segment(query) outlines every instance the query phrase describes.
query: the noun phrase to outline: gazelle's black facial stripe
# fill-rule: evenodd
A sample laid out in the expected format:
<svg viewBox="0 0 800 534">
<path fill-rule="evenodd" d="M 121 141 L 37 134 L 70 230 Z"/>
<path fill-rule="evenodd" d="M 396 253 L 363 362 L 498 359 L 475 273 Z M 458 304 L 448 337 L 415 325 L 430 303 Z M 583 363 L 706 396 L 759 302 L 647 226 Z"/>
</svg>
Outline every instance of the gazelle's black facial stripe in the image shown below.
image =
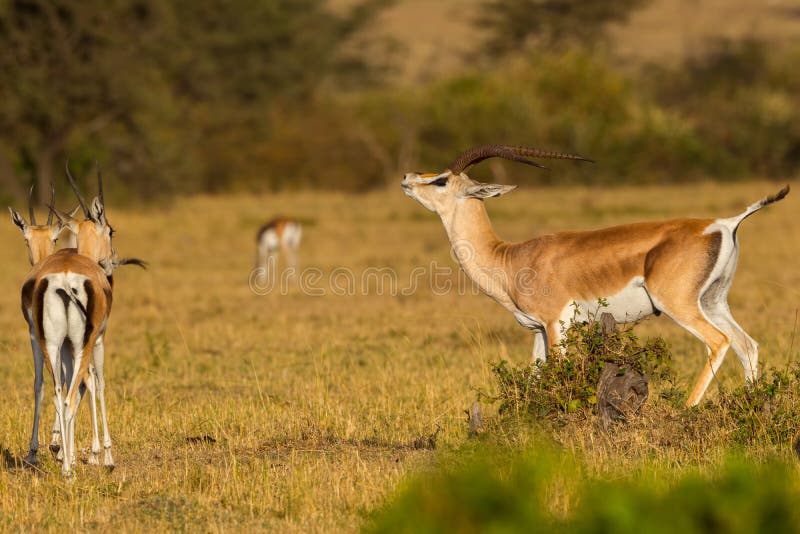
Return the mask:
<svg viewBox="0 0 800 534">
<path fill-rule="evenodd" d="M 447 185 L 449 177 L 443 177 L 429 183 L 429 185 L 439 186 L 443 186 Z"/>
</svg>

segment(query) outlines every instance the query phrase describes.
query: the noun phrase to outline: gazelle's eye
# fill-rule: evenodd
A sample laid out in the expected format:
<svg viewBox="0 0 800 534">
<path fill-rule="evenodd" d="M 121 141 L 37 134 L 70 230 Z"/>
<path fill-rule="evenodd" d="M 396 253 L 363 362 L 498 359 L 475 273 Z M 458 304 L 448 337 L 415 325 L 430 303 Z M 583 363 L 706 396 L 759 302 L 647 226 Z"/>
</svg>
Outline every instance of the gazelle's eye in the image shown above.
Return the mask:
<svg viewBox="0 0 800 534">
<path fill-rule="evenodd" d="M 430 181 L 430 185 L 439 186 L 443 186 L 447 185 L 448 181 L 448 177 L 443 177 L 431 182 Z"/>
</svg>

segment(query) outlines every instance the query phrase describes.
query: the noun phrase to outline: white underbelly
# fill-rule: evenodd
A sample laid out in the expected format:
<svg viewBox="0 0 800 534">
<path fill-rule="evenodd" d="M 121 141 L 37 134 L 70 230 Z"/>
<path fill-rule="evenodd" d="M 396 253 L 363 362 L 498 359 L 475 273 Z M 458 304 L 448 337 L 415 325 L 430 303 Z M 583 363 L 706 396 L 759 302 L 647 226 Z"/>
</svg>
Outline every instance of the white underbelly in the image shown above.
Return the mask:
<svg viewBox="0 0 800 534">
<path fill-rule="evenodd" d="M 602 313 L 610 313 L 618 323 L 625 323 L 634 322 L 655 313 L 652 301 L 645 288 L 641 277 L 636 277 L 618 293 L 591 301 L 574 300 L 569 302 L 562 312 L 560 319 L 568 325 L 571 320 L 584 321 L 595 319 L 599 320 Z"/>
</svg>

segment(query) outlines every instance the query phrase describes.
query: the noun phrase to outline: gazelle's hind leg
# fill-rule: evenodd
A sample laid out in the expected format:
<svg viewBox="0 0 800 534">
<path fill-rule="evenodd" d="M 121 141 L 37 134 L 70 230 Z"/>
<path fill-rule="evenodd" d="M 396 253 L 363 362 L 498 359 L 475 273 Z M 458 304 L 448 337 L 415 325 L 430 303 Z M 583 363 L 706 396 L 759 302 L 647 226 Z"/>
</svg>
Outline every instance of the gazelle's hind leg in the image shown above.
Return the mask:
<svg viewBox="0 0 800 534">
<path fill-rule="evenodd" d="M 686 291 L 670 290 L 668 285 L 666 291 L 653 290 L 648 282 L 647 290 L 652 300 L 658 309 L 667 315 L 679 325 L 702 341 L 707 347 L 707 359 L 703 370 L 697 379 L 685 403 L 687 407 L 695 406 L 699 403 L 717 372 L 731 343 L 731 339 L 724 330 L 720 328 L 710 321 L 693 292 L 688 287 Z"/>
<path fill-rule="evenodd" d="M 720 322 L 714 319 L 714 321 L 731 339 L 731 345 L 738 357 L 744 370 L 745 380 L 749 382 L 755 382 L 758 377 L 758 343 L 743 330 L 733 318 L 726 303 L 725 309 Z"/>
<path fill-rule="evenodd" d="M 758 343 L 746 333 L 733 317 L 728 302 L 728 292 L 733 281 L 733 275 L 736 269 L 736 248 L 720 267 L 718 277 L 708 285 L 705 291 L 700 297 L 700 306 L 710 321 L 730 338 L 731 346 L 738 357 L 744 371 L 745 380 L 752 382 L 758 378 Z"/>
<path fill-rule="evenodd" d="M 724 331 L 706 319 L 705 315 L 696 304 L 693 309 L 687 309 L 675 310 L 663 309 L 675 322 L 704 342 L 707 348 L 707 359 L 702 372 L 695 382 L 686 402 L 687 407 L 695 406 L 699 403 L 722 363 L 732 341 Z"/>
<path fill-rule="evenodd" d="M 712 224 L 692 240 L 674 239 L 666 241 L 649 252 L 645 260 L 645 287 L 656 309 L 662 311 L 677 323 L 705 343 L 708 356 L 703 370 L 694 385 L 686 402 L 687 407 L 694 406 L 699 403 L 717 372 L 732 341 L 727 328 L 722 328 L 711 320 L 702 306 L 699 296 L 705 294 L 710 286 L 707 281 L 732 275 L 736 260 L 736 248 L 731 233 L 724 228 L 714 231 Z M 683 273 L 677 278 L 674 273 Z M 726 265 L 730 273 L 725 272 Z"/>
</svg>

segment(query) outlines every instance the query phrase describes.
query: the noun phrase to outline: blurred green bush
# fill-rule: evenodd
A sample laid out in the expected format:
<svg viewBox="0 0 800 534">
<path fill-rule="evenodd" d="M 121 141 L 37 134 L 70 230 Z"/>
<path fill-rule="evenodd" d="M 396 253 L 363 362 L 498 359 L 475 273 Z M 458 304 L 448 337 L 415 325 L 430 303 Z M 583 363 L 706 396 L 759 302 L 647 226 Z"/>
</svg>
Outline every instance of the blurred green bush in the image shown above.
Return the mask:
<svg viewBox="0 0 800 534">
<path fill-rule="evenodd" d="M 508 460 L 506 451 L 480 453 L 464 461 L 419 475 L 373 517 L 365 531 L 378 533 L 401 532 L 429 533 L 448 532 L 560 532 L 624 534 L 628 533 L 739 534 L 800 532 L 800 488 L 797 464 L 776 460 L 762 463 L 732 458 L 704 475 L 688 471 L 680 475 L 659 468 L 643 469 L 633 476 L 615 475 L 614 480 L 604 480 L 587 474 L 565 457 L 551 452 L 527 452 Z"/>
</svg>

